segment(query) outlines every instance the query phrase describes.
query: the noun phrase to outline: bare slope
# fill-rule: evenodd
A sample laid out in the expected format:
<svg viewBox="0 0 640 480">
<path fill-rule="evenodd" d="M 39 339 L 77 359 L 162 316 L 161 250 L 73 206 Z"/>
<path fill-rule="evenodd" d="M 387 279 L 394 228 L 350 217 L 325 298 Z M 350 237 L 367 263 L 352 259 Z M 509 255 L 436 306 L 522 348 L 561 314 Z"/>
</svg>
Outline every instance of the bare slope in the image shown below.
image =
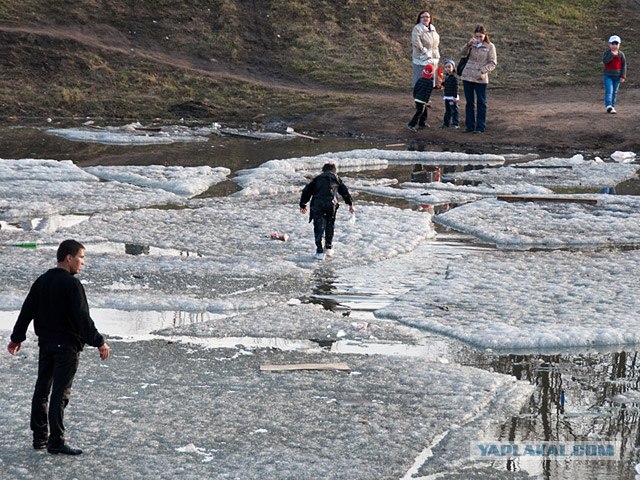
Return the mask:
<svg viewBox="0 0 640 480">
<path fill-rule="evenodd" d="M 132 2 L 8 0 L 0 4 L 0 39 L 2 43 L 0 90 L 0 115 L 5 117 L 96 116 L 144 119 L 161 118 L 169 120 L 187 116 L 241 122 L 320 117 L 329 114 L 348 118 L 352 111 L 395 108 L 404 111 L 409 90 L 409 35 L 417 14 L 415 1 L 372 2 L 368 0 L 344 2 L 312 1 L 149 0 Z M 457 2 L 431 2 L 434 21 L 442 37 L 442 54 L 454 58 L 476 23 L 486 23 L 499 52 L 499 67 L 492 77 L 492 89 L 513 89 L 515 97 L 543 87 L 593 84 L 598 77 L 600 55 L 611 32 L 622 35 L 625 54 L 633 59 L 640 45 L 631 29 L 640 17 L 640 4 L 635 1 L 505 1 L 482 2 L 465 0 Z M 632 77 L 626 88 L 632 88 L 636 82 Z"/>
</svg>

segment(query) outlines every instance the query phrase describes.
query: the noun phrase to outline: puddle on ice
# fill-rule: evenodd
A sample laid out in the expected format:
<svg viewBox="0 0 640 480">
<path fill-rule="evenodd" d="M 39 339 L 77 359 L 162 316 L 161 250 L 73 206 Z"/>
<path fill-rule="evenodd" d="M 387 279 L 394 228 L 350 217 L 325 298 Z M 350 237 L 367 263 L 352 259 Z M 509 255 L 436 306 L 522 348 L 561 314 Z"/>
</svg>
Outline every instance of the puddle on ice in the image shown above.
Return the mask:
<svg viewBox="0 0 640 480">
<path fill-rule="evenodd" d="M 166 256 L 186 256 L 195 255 L 202 256 L 195 252 L 183 251 L 175 249 L 160 248 L 148 245 L 138 244 L 126 244 L 110 242 L 91 244 L 91 249 L 92 253 L 114 253 L 118 254 L 123 253 L 136 256 L 139 255 Z"/>
</svg>

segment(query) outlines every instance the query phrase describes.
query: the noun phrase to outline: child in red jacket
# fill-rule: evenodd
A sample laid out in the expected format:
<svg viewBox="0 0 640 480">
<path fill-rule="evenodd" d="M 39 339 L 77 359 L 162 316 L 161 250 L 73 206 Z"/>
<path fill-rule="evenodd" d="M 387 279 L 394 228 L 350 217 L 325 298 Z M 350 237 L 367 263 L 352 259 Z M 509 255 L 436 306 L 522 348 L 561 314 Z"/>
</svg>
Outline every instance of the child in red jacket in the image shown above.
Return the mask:
<svg viewBox="0 0 640 480">
<path fill-rule="evenodd" d="M 417 80 L 414 86 L 413 95 L 415 104 L 416 112 L 407 126 L 408 129 L 413 132 L 417 132 L 416 125 L 417 123 L 419 128 L 424 128 L 428 127 L 427 121 L 428 109 L 431 107 L 430 98 L 433 88 L 434 65 L 428 64 L 423 68 L 422 77 Z"/>
<path fill-rule="evenodd" d="M 626 78 L 627 68 L 625 55 L 620 49 L 621 40 L 619 36 L 614 35 L 609 38 L 609 48 L 603 54 L 602 61 L 604 65 L 605 108 L 607 113 L 616 114 L 615 108 L 617 92 L 620 84 L 625 82 Z"/>
</svg>

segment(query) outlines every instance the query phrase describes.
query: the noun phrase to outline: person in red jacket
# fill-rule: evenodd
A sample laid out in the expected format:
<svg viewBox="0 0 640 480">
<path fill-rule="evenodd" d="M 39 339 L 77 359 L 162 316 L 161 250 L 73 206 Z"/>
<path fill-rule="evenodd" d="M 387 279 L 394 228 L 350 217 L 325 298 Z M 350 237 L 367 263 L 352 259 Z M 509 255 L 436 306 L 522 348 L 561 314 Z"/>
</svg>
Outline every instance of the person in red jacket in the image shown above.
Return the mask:
<svg viewBox="0 0 640 480">
<path fill-rule="evenodd" d="M 79 455 L 83 450 L 65 445 L 64 411 L 69 401 L 72 383 L 78 367 L 79 356 L 85 344 L 96 347 L 102 360 L 109 359 L 110 348 L 96 328 L 91 318 L 84 288 L 75 276 L 85 264 L 85 246 L 74 240 L 65 240 L 59 246 L 56 254 L 58 265 L 41 275 L 33 284 L 22 306 L 7 347 L 10 354 L 15 355 L 25 340 L 28 326 L 33 321 L 39 347 L 38 374 L 32 399 L 31 426 L 33 433 L 33 447 L 38 450 L 46 448 L 50 454 Z"/>
<path fill-rule="evenodd" d="M 413 90 L 413 94 L 416 111 L 413 117 L 407 125 L 408 129 L 413 132 L 417 132 L 416 125 L 420 128 L 427 128 L 428 109 L 431 107 L 430 97 L 433 89 L 434 67 L 432 64 L 426 64 L 422 72 L 422 76 L 415 83 Z"/>
<path fill-rule="evenodd" d="M 615 107 L 617 94 L 620 84 L 625 82 L 626 78 L 627 68 L 625 55 L 620 49 L 621 40 L 619 36 L 614 35 L 609 38 L 609 48 L 603 54 L 602 61 L 604 65 L 604 69 L 605 105 L 606 112 L 612 114 L 617 114 Z"/>
</svg>

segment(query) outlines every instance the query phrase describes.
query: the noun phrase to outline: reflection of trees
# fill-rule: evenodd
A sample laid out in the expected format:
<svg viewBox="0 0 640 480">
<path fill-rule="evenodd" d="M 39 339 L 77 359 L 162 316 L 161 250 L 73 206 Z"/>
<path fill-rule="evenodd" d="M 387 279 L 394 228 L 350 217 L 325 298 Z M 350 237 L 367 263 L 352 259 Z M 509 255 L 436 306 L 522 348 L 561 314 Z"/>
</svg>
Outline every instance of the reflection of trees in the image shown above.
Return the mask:
<svg viewBox="0 0 640 480">
<path fill-rule="evenodd" d="M 512 375 L 536 386 L 536 390 L 520 415 L 512 418 L 502 426 L 499 435 L 501 441 L 527 442 L 559 441 L 563 442 L 602 441 L 620 441 L 622 462 L 610 461 L 579 461 L 567 462 L 541 459 L 541 469 L 544 473 L 544 478 L 560 478 L 578 472 L 584 472 L 584 478 L 602 478 L 597 475 L 605 475 L 609 478 L 633 478 L 631 463 L 637 462 L 635 448 L 640 444 L 639 413 L 640 393 L 636 393 L 640 384 L 640 368 L 638 364 L 638 352 L 619 352 L 560 355 L 506 355 L 486 359 L 486 366 L 498 372 Z M 635 394 L 629 404 L 613 403 L 611 398 L 629 391 Z M 563 410 L 561 402 L 563 390 L 567 399 Z M 514 462 L 509 462 L 504 466 L 508 469 L 514 469 Z"/>
<path fill-rule="evenodd" d="M 172 326 L 175 327 L 186 325 L 196 324 L 203 323 L 206 319 L 206 312 L 192 312 L 174 311 L 173 314 Z"/>
</svg>

